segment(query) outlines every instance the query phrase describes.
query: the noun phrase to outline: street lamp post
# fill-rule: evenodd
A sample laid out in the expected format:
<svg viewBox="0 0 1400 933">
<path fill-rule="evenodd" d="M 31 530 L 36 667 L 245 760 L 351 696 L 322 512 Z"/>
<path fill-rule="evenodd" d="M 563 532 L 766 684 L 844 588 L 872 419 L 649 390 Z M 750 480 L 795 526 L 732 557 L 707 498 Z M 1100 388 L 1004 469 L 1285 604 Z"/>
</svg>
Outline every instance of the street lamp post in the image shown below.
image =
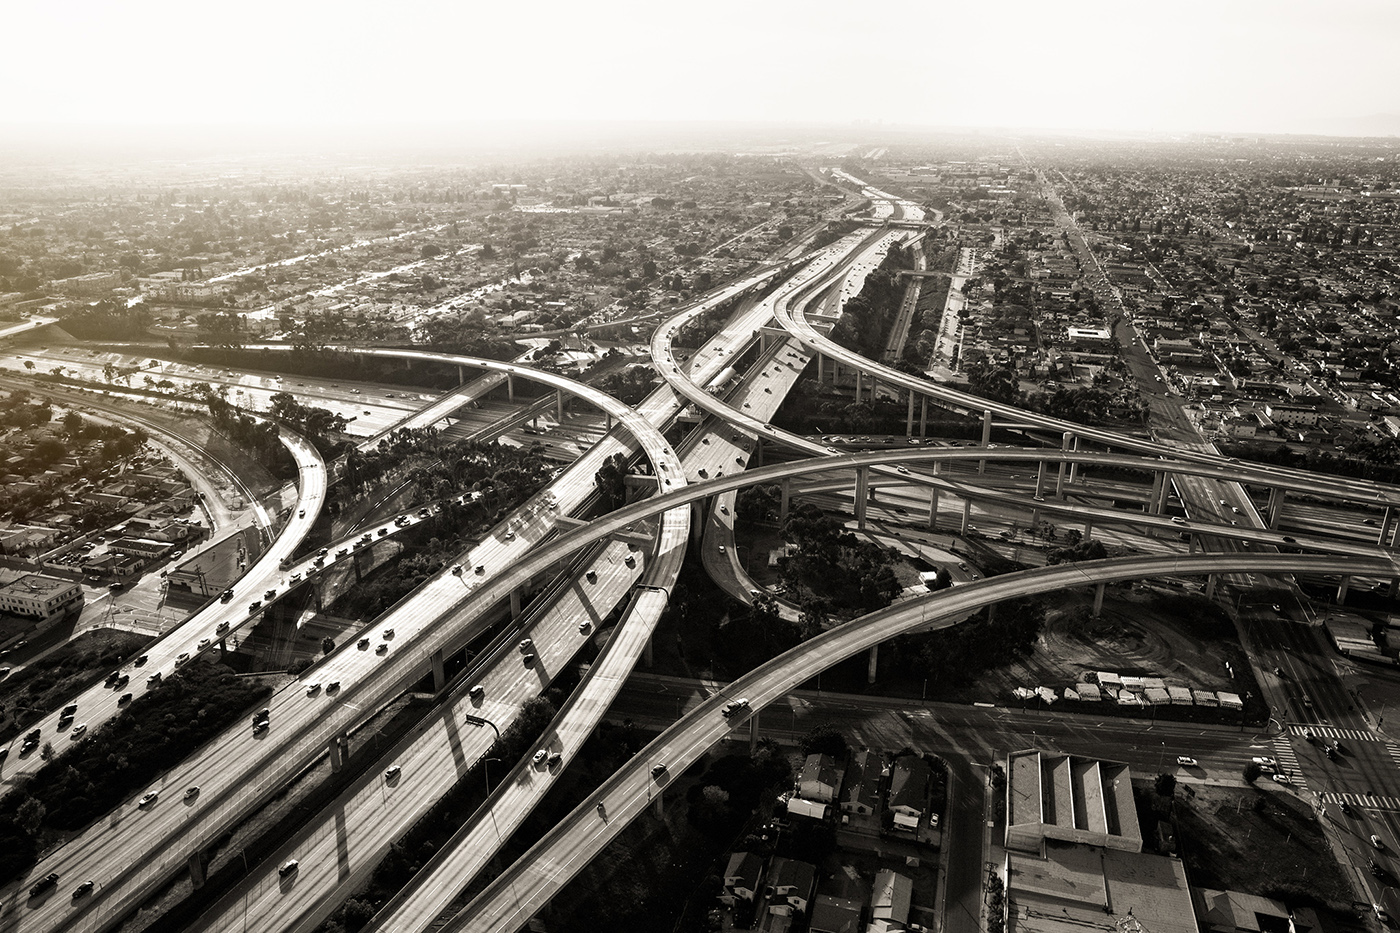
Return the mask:
<svg viewBox="0 0 1400 933">
<path fill-rule="evenodd" d="M 489 796 L 491 792 L 491 783 L 489 779 L 489 764 L 494 761 L 500 763 L 501 760 L 497 758 L 492 757 L 483 759 L 483 763 L 486 783 L 486 787 L 487 795 Z"/>
</svg>

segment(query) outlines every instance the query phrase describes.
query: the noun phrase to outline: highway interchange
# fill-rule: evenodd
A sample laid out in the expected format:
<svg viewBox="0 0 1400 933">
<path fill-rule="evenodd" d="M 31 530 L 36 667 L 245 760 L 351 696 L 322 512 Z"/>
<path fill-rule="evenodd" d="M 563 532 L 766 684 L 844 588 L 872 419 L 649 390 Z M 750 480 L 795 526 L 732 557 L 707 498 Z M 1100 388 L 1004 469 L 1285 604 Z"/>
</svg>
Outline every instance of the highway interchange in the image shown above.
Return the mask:
<svg viewBox="0 0 1400 933">
<path fill-rule="evenodd" d="M 383 654 L 347 644 L 272 698 L 270 730 L 257 738 L 241 724 L 162 778 L 162 799 L 147 811 L 130 804 L 41 860 L 31 877 L 58 871 L 64 883 L 50 896 L 29 900 L 23 884 L 8 894 L 0 919 L 3 930 L 107 930 L 271 795 L 376 711 L 499 618 L 513 599 L 542 587 L 551 567 L 567 564 L 570 577 L 547 587 L 551 599 L 519 616 L 521 627 L 480 658 L 428 721 L 367 769 L 323 820 L 312 820 L 202 919 L 200 929 L 310 929 L 363 881 L 388 846 L 489 747 L 490 732 L 461 726 L 467 712 L 504 726 L 594 634 L 577 620 L 602 617 L 635 593 L 586 680 L 560 711 L 541 747 L 560 753 L 560 771 L 613 702 L 642 653 L 683 558 L 695 507 L 711 503 L 732 518 L 733 494 L 744 486 L 846 471 L 835 485 L 892 484 L 1007 513 L 1026 509 L 1027 482 L 1001 478 L 1013 468 L 1034 479 L 1035 509 L 1093 530 L 1114 525 L 1198 543 L 1239 542 L 1211 553 L 1163 554 L 1005 575 L 892 607 L 822 634 L 700 702 L 449 922 L 451 930 L 517 930 L 663 788 L 649 773 L 656 760 L 678 773 L 737 726 L 717 713 L 727 697 L 748 696 L 756 715 L 819 670 L 912 627 L 951 624 L 1008 596 L 1161 575 L 1328 573 L 1387 583 L 1400 575 L 1391 553 L 1376 546 L 1377 533 L 1307 520 L 1315 497 L 1388 522 L 1400 492 L 1388 486 L 1226 461 L 1215 455 L 1061 422 L 969 396 L 865 360 L 827 339 L 812 319 L 830 316 L 908 230 L 861 229 L 800 262 L 775 266 L 710 293 L 656 329 L 650 350 L 666 385 L 633 410 L 581 385 L 521 365 L 419 351 L 360 351 L 486 369 L 492 375 L 427 409 L 430 424 L 505 380 L 521 377 L 588 400 L 616 423 L 610 435 L 459 560 L 460 574 L 445 572 L 365 630 Z M 820 368 L 837 364 L 905 392 L 942 405 L 1004 424 L 1065 434 L 1067 450 L 923 447 L 852 454 L 775 427 L 769 419 L 814 356 Z M 373 923 L 374 930 L 425 930 L 538 802 L 557 770 L 534 768 L 528 760 L 513 764 L 486 808 Z M 248 601 L 319 569 L 314 555 L 283 568 L 316 519 L 328 472 L 305 441 L 283 433 L 300 467 L 299 503 L 270 550 L 250 569 L 230 603 L 213 602 L 151 647 L 132 679 L 172 670 L 179 655 L 206 650 L 251 616 Z M 580 526 L 566 518 L 586 501 L 604 456 L 642 453 L 656 494 Z M 1360 739 L 1369 723 L 1336 713 L 1346 696 L 1313 696 L 1358 748 L 1354 779 L 1338 780 L 1328 794 L 1359 794 L 1367 783 L 1399 795 L 1385 743 Z M 1060 465 L 1120 466 L 1171 478 L 1147 496 L 1144 512 L 1123 512 Z M 1253 624 L 1256 649 L 1301 665 L 1325 651 L 1311 626 Z M 740 303 L 729 323 L 692 357 L 681 362 L 671 342 L 684 322 L 733 299 Z M 1244 483 L 1310 496 L 1308 504 L 1290 503 L 1288 520 L 1309 530 L 1269 530 Z M 711 417 L 681 450 L 672 450 L 660 433 L 687 406 Z M 759 341 L 758 360 L 736 389 L 719 398 L 705 386 Z M 116 693 L 99 686 L 77 699 L 89 723 L 114 714 Z M 812 459 L 751 468 L 763 445 L 779 445 Z M 707 567 L 733 527 L 727 520 L 706 525 Z M 93 897 L 71 904 L 62 886 L 81 877 L 100 882 Z M 870 188 L 891 206 L 879 216 L 917 220 L 914 209 Z M 332 545 L 325 563 L 354 558 L 354 537 Z M 513 641 L 532 637 L 538 662 L 523 667 Z M 1162 508 L 1169 487 L 1177 491 L 1188 515 L 1171 517 Z M 5 779 L 33 770 L 32 757 L 10 761 Z M 291 880 L 278 877 L 276 867 L 291 856 L 301 863 Z M 730 547 L 725 561 L 740 591 L 746 588 Z M 193 805 L 176 798 L 189 785 L 202 788 Z M 1114 454 L 1075 449 L 1082 441 L 1108 446 Z M 110 852 L 135 854 L 114 873 Z M 750 293 L 783 277 L 780 287 L 759 298 Z M 390 762 L 403 769 L 392 784 L 382 775 Z M 1319 673 L 1295 667 L 1294 684 Z M 1288 685 L 1271 685 L 1288 704 Z M 483 685 L 484 700 L 466 688 Z"/>
</svg>

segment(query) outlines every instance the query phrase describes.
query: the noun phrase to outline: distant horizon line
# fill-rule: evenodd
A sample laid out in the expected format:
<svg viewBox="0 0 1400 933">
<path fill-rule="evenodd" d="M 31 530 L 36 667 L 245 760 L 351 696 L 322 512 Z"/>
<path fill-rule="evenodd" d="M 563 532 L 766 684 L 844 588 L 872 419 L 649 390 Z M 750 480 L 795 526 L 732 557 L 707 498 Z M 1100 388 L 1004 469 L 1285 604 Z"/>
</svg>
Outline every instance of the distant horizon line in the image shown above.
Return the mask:
<svg viewBox="0 0 1400 933">
<path fill-rule="evenodd" d="M 1075 127 L 1069 126 L 1029 126 L 1004 123 L 977 124 L 892 122 L 880 120 L 793 120 L 777 121 L 754 118 L 653 118 L 489 117 L 454 120 L 384 119 L 357 121 L 298 122 L 249 120 L 220 122 L 35 120 L 0 121 L 0 130 L 34 136 L 68 136 L 85 133 L 122 136 L 179 133 L 207 136 L 254 131 L 261 135 L 273 133 L 290 137 L 307 137 L 397 129 L 437 135 L 486 128 L 525 131 L 653 130 L 660 131 L 730 130 L 768 137 L 792 132 L 883 133 L 902 135 L 924 133 L 971 135 L 1037 135 L 1075 138 L 1110 137 L 1149 139 L 1232 137 L 1263 138 L 1400 139 L 1400 113 L 1376 113 L 1351 118 L 1331 118 L 1329 122 L 1354 124 L 1373 121 L 1389 121 L 1394 127 L 1381 132 L 1329 129 L 1294 130 Z"/>
</svg>

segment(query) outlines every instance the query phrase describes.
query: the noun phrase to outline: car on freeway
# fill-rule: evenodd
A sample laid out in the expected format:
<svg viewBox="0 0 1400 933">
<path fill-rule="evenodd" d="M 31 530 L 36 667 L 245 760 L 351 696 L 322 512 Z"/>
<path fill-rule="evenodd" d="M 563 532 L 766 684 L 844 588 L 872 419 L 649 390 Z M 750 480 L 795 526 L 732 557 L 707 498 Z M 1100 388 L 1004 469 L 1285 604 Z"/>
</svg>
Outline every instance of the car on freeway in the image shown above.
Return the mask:
<svg viewBox="0 0 1400 933">
<path fill-rule="evenodd" d="M 288 860 L 280 865 L 278 869 L 279 877 L 284 878 L 296 872 L 299 866 L 299 862 L 294 858 Z"/>
<path fill-rule="evenodd" d="M 88 726 L 84 723 L 73 727 L 69 734 L 71 740 L 76 740 L 82 737 L 87 730 Z"/>
<path fill-rule="evenodd" d="M 306 693 L 307 697 L 314 696 L 321 691 L 321 685 L 318 681 L 313 683 L 307 684 Z"/>
<path fill-rule="evenodd" d="M 386 643 L 380 643 L 376 648 L 375 653 L 378 655 L 383 655 L 387 654 L 390 646 Z"/>
<path fill-rule="evenodd" d="M 57 884 L 60 876 L 56 873 L 52 872 L 29 887 L 29 893 L 31 897 L 35 897 Z"/>
<path fill-rule="evenodd" d="M 474 699 L 479 700 L 484 698 L 484 686 L 480 684 L 477 684 L 469 689 L 469 695 Z"/>
<path fill-rule="evenodd" d="M 543 764 L 549 758 L 549 752 L 544 749 L 539 749 L 532 758 L 532 764 L 537 767 Z"/>
<path fill-rule="evenodd" d="M 730 717 L 742 710 L 749 708 L 749 700 L 745 697 L 726 703 L 722 710 L 722 714 L 726 717 Z"/>
<path fill-rule="evenodd" d="M 652 777 L 658 778 L 667 773 L 667 767 L 665 763 L 658 763 L 652 767 L 651 772 Z"/>
<path fill-rule="evenodd" d="M 536 655 L 533 653 L 527 653 L 522 656 L 523 665 L 529 667 L 536 661 Z"/>
<path fill-rule="evenodd" d="M 1198 767 L 1198 763 L 1195 758 L 1188 756 L 1178 756 L 1176 760 L 1178 765 L 1185 767 Z"/>
<path fill-rule="evenodd" d="M 330 694 L 338 692 L 340 688 L 340 681 L 331 681 L 326 687 L 326 693 Z"/>
<path fill-rule="evenodd" d="M 151 791 L 142 796 L 138 802 L 138 808 L 148 808 L 158 800 L 159 794 L 155 791 Z"/>
<path fill-rule="evenodd" d="M 79 899 L 87 895 L 94 889 L 95 885 L 94 881 L 88 879 L 73 890 L 71 897 L 75 900 Z"/>
<path fill-rule="evenodd" d="M 186 789 L 182 798 L 187 801 L 194 799 L 199 795 L 200 789 L 198 785 L 192 785 Z"/>
<path fill-rule="evenodd" d="M 1369 838 L 1372 846 L 1376 849 L 1382 851 L 1386 849 L 1385 843 L 1381 840 L 1379 836 L 1375 834 L 1371 834 Z"/>
<path fill-rule="evenodd" d="M 401 765 L 395 764 L 385 770 L 385 776 L 386 780 L 391 781 L 399 777 L 401 773 Z"/>
<path fill-rule="evenodd" d="M 1276 783 L 1284 785 L 1293 785 L 1293 780 L 1288 774 L 1280 773 L 1276 773 L 1271 776 Z"/>
<path fill-rule="evenodd" d="M 357 648 L 361 650 L 367 650 L 372 640 L 368 637 L 361 637 L 357 643 Z"/>
<path fill-rule="evenodd" d="M 123 706 L 131 702 L 133 694 L 129 693 L 125 693 L 120 696 L 117 702 L 119 706 Z"/>
</svg>

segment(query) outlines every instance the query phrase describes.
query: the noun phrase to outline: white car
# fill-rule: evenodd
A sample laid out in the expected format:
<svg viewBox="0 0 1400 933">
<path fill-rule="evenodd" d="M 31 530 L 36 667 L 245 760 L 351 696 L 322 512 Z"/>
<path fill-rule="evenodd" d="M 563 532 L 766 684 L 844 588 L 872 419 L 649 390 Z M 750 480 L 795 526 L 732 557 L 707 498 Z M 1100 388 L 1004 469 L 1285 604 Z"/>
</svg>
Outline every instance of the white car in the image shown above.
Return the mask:
<svg viewBox="0 0 1400 933">
<path fill-rule="evenodd" d="M 548 758 L 549 754 L 547 750 L 541 749 L 535 753 L 532 759 L 532 764 L 537 767 L 544 763 Z"/>
<path fill-rule="evenodd" d="M 1293 780 L 1289 775 L 1282 773 L 1276 773 L 1272 775 L 1272 780 L 1283 785 L 1293 785 Z"/>
<path fill-rule="evenodd" d="M 1188 767 L 1197 767 L 1198 763 L 1195 758 L 1188 756 L 1178 756 L 1176 760 L 1179 766 Z"/>
</svg>

